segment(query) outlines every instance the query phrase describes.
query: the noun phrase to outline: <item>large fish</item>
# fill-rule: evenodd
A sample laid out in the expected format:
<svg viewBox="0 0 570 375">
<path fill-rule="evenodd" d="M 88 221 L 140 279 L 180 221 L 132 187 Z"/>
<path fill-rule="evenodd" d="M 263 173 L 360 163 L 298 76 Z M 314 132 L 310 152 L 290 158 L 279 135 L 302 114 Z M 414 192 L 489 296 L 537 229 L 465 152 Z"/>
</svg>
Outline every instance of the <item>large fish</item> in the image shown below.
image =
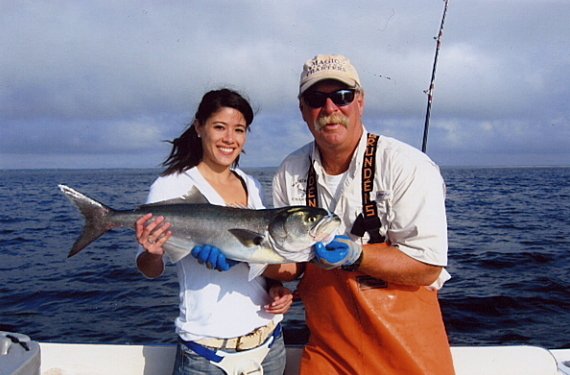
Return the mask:
<svg viewBox="0 0 570 375">
<path fill-rule="evenodd" d="M 177 199 L 140 206 L 132 210 L 115 210 L 65 185 L 58 185 L 61 190 L 81 212 L 86 220 L 82 233 L 73 245 L 68 256 L 73 256 L 112 228 L 123 227 L 134 229 L 136 220 L 147 213 L 152 213 L 154 217 L 163 216 L 172 226 L 172 237 L 165 243 L 164 248 L 171 261 L 176 262 L 188 255 L 196 244 L 210 244 L 219 248 L 227 258 L 250 263 L 249 279 L 261 274 L 267 264 L 308 261 L 313 257 L 311 246 L 317 242 L 331 240 L 340 223 L 340 218 L 323 209 L 303 206 L 292 206 L 261 210 L 211 205 L 195 187 L 184 197 Z"/>
</svg>

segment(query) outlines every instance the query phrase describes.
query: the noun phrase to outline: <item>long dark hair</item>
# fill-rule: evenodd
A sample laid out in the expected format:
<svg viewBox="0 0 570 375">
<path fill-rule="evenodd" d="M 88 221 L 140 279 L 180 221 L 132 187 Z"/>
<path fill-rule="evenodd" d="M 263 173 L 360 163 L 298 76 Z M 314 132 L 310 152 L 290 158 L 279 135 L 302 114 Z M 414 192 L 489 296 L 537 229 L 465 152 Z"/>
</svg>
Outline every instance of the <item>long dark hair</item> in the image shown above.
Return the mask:
<svg viewBox="0 0 570 375">
<path fill-rule="evenodd" d="M 241 95 L 237 92 L 230 89 L 225 88 L 218 90 L 213 90 L 206 93 L 202 98 L 194 117 L 194 120 L 181 136 L 169 142 L 173 145 L 169 157 L 161 164 L 166 168 L 161 175 L 164 176 L 176 173 L 181 173 L 195 166 L 202 160 L 203 152 L 201 141 L 196 132 L 196 127 L 205 124 L 209 117 L 224 107 L 232 108 L 238 111 L 244 116 L 248 131 L 254 117 L 254 113 L 252 108 L 248 101 Z M 231 166 L 236 167 L 239 161 L 239 155 Z"/>
</svg>

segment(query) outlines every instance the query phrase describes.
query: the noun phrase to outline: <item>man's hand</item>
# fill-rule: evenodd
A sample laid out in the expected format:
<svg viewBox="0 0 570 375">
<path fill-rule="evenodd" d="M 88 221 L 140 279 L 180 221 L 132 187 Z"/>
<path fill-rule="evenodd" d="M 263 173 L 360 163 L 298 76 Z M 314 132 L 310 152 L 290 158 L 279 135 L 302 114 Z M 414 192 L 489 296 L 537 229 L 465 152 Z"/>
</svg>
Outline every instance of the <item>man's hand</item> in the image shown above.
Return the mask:
<svg viewBox="0 0 570 375">
<path fill-rule="evenodd" d="M 362 249 L 360 245 L 352 241 L 348 236 L 342 235 L 337 235 L 330 244 L 325 245 L 321 242 L 316 243 L 313 247 L 315 254 L 315 260 L 317 264 L 323 268 L 328 270 L 343 266 L 349 266 L 354 264 L 360 257 L 362 253 Z"/>
<path fill-rule="evenodd" d="M 214 269 L 220 271 L 226 271 L 228 270 L 239 262 L 234 260 L 228 259 L 226 257 L 217 247 L 210 245 L 197 245 L 192 249 L 191 254 L 195 258 L 196 258 L 200 264 L 205 264 L 210 269 Z"/>
</svg>

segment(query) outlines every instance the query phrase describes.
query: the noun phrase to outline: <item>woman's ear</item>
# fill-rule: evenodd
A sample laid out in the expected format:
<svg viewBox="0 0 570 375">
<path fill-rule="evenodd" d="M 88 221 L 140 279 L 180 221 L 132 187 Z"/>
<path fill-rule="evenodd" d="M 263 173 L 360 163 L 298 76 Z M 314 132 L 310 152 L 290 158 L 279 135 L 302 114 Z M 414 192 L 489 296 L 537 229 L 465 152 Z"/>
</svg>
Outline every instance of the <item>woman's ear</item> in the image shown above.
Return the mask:
<svg viewBox="0 0 570 375">
<path fill-rule="evenodd" d="M 193 124 L 193 126 L 197 136 L 197 138 L 201 138 L 201 135 L 199 129 L 200 129 L 200 125 L 198 121 L 199 120 L 195 120 Z"/>
</svg>

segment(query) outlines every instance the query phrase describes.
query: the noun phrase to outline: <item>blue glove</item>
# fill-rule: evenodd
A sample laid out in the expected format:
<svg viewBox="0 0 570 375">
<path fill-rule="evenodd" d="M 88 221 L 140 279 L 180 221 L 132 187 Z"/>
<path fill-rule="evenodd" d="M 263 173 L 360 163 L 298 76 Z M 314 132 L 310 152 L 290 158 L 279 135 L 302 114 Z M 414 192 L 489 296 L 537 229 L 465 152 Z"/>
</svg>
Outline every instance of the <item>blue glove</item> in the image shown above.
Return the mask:
<svg viewBox="0 0 570 375">
<path fill-rule="evenodd" d="M 210 245 L 197 245 L 192 249 L 191 254 L 193 257 L 197 259 L 200 264 L 204 264 L 210 269 L 215 269 L 219 271 L 226 271 L 228 270 L 239 262 L 234 260 L 228 259 L 226 257 L 217 247 Z"/>
<path fill-rule="evenodd" d="M 362 247 L 358 244 L 354 242 L 346 235 L 338 235 L 334 237 L 333 241 L 326 245 L 324 245 L 321 241 L 312 246 L 315 253 L 315 262 L 321 267 L 328 270 L 343 266 L 349 266 L 354 264 L 360 257 L 362 253 Z"/>
</svg>

